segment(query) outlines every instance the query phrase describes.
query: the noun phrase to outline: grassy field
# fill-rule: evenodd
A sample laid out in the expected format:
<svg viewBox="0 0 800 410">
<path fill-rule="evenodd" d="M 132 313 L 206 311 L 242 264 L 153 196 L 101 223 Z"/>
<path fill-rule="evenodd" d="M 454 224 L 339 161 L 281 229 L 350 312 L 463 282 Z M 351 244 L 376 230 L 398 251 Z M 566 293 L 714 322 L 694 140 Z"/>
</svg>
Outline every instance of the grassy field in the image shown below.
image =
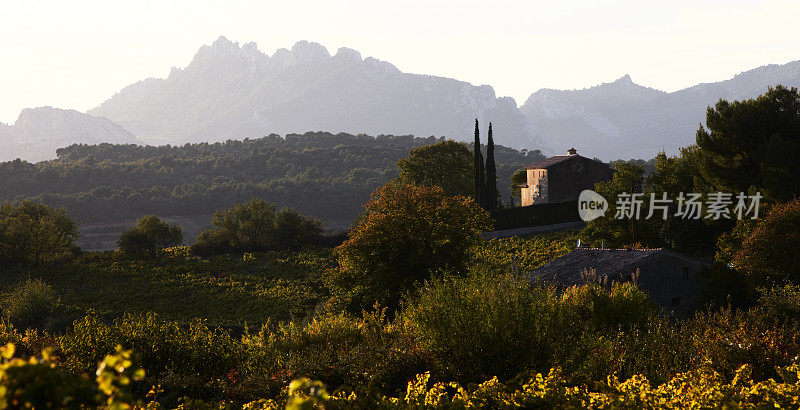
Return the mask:
<svg viewBox="0 0 800 410">
<path fill-rule="evenodd" d="M 205 259 L 187 257 L 176 254 L 159 258 L 140 260 L 125 259 L 115 252 L 89 252 L 70 263 L 32 268 L 6 270 L 0 277 L 0 288 L 9 289 L 28 278 L 39 279 L 53 286 L 59 298 L 65 321 L 83 314 L 90 309 L 104 316 L 117 316 L 124 313 L 154 312 L 168 320 L 186 321 L 196 318 L 206 319 L 210 325 L 237 326 L 258 325 L 267 321 L 285 320 L 307 314 L 326 296 L 321 277 L 333 263 L 330 248 L 313 251 L 256 255 L 246 261 L 241 257 L 223 256 Z"/>
</svg>

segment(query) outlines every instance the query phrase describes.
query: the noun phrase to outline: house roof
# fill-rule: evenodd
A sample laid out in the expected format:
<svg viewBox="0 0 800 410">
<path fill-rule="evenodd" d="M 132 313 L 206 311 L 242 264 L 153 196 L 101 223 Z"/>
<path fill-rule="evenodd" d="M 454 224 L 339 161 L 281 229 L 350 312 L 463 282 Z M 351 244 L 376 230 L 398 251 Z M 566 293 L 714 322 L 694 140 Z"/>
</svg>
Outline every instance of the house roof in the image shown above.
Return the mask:
<svg viewBox="0 0 800 410">
<path fill-rule="evenodd" d="M 562 155 L 558 156 L 554 156 L 527 166 L 526 169 L 544 169 L 572 158 L 581 157 L 578 155 Z"/>
<path fill-rule="evenodd" d="M 613 279 L 618 279 L 622 275 L 633 274 L 644 259 L 657 254 L 668 253 L 685 259 L 695 259 L 662 248 L 646 249 L 611 249 L 589 248 L 577 248 L 569 253 L 527 274 L 528 278 L 532 281 L 549 282 L 569 286 L 580 284 L 584 281 L 581 276 L 585 269 L 593 269 L 599 277 L 609 276 Z"/>
</svg>

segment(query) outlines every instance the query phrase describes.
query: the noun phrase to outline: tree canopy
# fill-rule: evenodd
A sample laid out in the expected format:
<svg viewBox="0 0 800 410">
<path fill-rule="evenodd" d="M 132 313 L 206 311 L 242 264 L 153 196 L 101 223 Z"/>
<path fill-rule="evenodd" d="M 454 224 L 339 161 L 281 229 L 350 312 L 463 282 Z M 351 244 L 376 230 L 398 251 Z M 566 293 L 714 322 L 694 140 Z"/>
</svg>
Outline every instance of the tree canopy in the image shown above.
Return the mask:
<svg viewBox="0 0 800 410">
<path fill-rule="evenodd" d="M 334 288 L 344 295 L 349 308 L 356 311 L 370 307 L 376 302 L 395 307 L 402 292 L 427 279 L 436 271 L 461 271 L 468 261 L 468 249 L 480 239 L 479 233 L 491 228 L 491 221 L 488 214 L 471 199 L 460 196 L 449 196 L 440 187 L 420 187 L 403 184 L 387 184 L 373 194 L 356 226 L 350 233 L 349 237 L 337 250 L 340 268 L 332 273 L 331 281 Z"/>
<path fill-rule="evenodd" d="M 758 222 L 750 234 L 743 242 L 741 248 L 732 260 L 733 266 L 744 273 L 752 284 L 766 286 L 783 285 L 787 283 L 800 284 L 800 267 L 797 262 L 800 258 L 800 249 L 796 245 L 800 240 L 800 199 L 795 199 L 788 203 L 776 205 L 772 209 L 767 218 Z"/>
<path fill-rule="evenodd" d="M 212 228 L 201 232 L 192 248 L 193 253 L 204 255 L 227 253 L 262 252 L 289 249 L 296 250 L 317 240 L 322 235 L 322 224 L 314 219 L 304 217 L 294 210 L 286 209 L 276 212 L 275 206 L 261 199 L 254 198 L 249 201 L 239 204 L 234 207 L 216 212 L 211 220 Z"/>
<path fill-rule="evenodd" d="M 754 99 L 730 102 L 720 99 L 713 108 L 708 108 L 706 118 L 707 130 L 701 126 L 697 132 L 698 159 L 699 173 L 711 189 L 726 192 L 746 192 L 752 188 L 763 191 L 765 199 L 783 201 L 789 200 L 800 193 L 800 142 L 800 96 L 796 88 L 787 88 L 779 85 Z"/>
<path fill-rule="evenodd" d="M 170 225 L 153 215 L 147 215 L 139 218 L 136 225 L 123 232 L 118 242 L 119 248 L 126 254 L 138 256 L 147 255 L 153 256 L 157 250 L 179 245 L 183 242 L 183 232 L 180 226 L 176 225 Z"/>
<path fill-rule="evenodd" d="M 55 208 L 39 203 L 28 201 L 23 201 L 17 205 L 6 203 L 0 204 L 0 264 L 19 264 L 49 262 L 58 260 L 70 256 L 76 249 L 74 242 L 79 238 L 78 224 L 68 216 L 65 210 Z"/>
<path fill-rule="evenodd" d="M 473 163 L 473 156 L 467 144 L 450 140 L 445 140 L 434 144 L 421 147 L 412 150 L 407 158 L 400 159 L 397 163 L 399 170 L 399 180 L 404 183 L 420 186 L 437 186 L 441 188 L 449 195 L 457 195 L 468 196 L 472 195 L 474 188 Z"/>
</svg>

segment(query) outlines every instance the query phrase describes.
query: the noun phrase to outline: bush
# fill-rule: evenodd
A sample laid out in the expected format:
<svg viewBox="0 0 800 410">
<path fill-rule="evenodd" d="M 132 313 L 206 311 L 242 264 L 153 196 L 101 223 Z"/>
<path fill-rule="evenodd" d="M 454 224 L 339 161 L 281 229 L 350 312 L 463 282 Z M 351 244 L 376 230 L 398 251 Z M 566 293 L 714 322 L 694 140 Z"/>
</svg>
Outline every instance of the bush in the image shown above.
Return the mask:
<svg viewBox="0 0 800 410">
<path fill-rule="evenodd" d="M 33 357 L 27 360 L 15 357 L 15 345 L 10 343 L 0 349 L 0 405 L 0 409 L 13 408 L 95 408 L 101 403 L 112 409 L 129 409 L 135 400 L 128 390 L 131 382 L 140 380 L 144 375 L 144 371 L 135 364 L 132 358 L 132 352 L 123 350 L 118 346 L 115 353 L 107 355 L 97 367 L 96 380 L 90 380 L 85 374 L 77 375 L 66 373 L 56 367 L 52 360 L 50 350 L 45 350 L 40 358 Z"/>
<path fill-rule="evenodd" d="M 260 360 L 262 364 L 247 366 L 252 369 L 265 369 L 269 374 L 255 375 L 282 384 L 287 383 L 294 377 L 309 377 L 323 379 L 334 388 L 344 385 L 354 388 L 365 385 L 377 386 L 384 390 L 399 388 L 422 367 L 421 359 L 413 354 L 413 350 L 398 328 L 387 323 L 383 311 L 365 313 L 360 319 L 340 314 L 327 314 L 319 316 L 306 323 L 292 321 L 275 327 L 265 326 L 258 335 L 244 338 L 253 360 Z"/>
<path fill-rule="evenodd" d="M 183 233 L 181 227 L 177 225 L 170 225 L 157 217 L 152 215 L 148 215 L 139 218 L 136 225 L 122 233 L 118 242 L 119 248 L 128 255 L 139 256 L 145 255 L 154 256 L 158 250 L 179 245 L 183 242 Z"/>
<path fill-rule="evenodd" d="M 559 311 L 563 314 L 568 326 L 589 331 L 598 331 L 606 333 L 621 330 L 629 330 L 645 323 L 655 315 L 656 309 L 649 299 L 647 294 L 643 292 L 632 282 L 614 283 L 607 287 L 594 283 L 567 288 L 561 296 Z"/>
<path fill-rule="evenodd" d="M 18 327 L 23 329 L 31 327 L 35 328 L 39 328 L 43 327 L 48 317 L 53 311 L 58 301 L 56 294 L 52 286 L 39 279 L 31 279 L 29 278 L 12 289 L 4 298 L 3 303 L 4 313 L 7 318 Z"/>
<path fill-rule="evenodd" d="M 510 275 L 493 276 L 484 272 L 474 273 L 465 278 L 447 276 L 435 279 L 410 300 L 402 315 L 405 326 L 423 350 L 432 357 L 434 369 L 445 377 L 450 377 L 468 381 L 478 381 L 494 376 L 505 378 L 511 377 L 524 370 L 545 368 L 551 359 L 558 339 L 556 335 L 555 311 L 556 307 L 554 293 L 546 289 L 530 289 L 528 283 Z"/>
<path fill-rule="evenodd" d="M 223 380 L 243 362 L 241 345 L 226 332 L 219 329 L 211 330 L 200 320 L 185 325 L 175 322 L 162 321 L 155 314 L 139 315 L 127 315 L 107 324 L 95 314 L 90 314 L 75 321 L 72 328 L 65 334 L 58 337 L 56 341 L 61 353 L 63 366 L 72 373 L 81 373 L 93 371 L 95 364 L 108 354 L 113 354 L 118 346 L 134 350 L 147 374 L 150 385 L 160 384 L 179 397 L 188 394 L 203 397 L 213 397 L 221 395 L 224 388 L 215 380 Z"/>
<path fill-rule="evenodd" d="M 216 212 L 211 221 L 213 229 L 202 231 L 191 248 L 192 253 L 203 256 L 232 252 L 242 253 L 251 252 L 265 252 L 275 250 L 298 250 L 304 246 L 315 243 L 322 237 L 322 226 L 319 221 L 305 217 L 290 208 L 276 213 L 274 206 L 263 200 L 253 199 L 229 209 Z"/>
</svg>

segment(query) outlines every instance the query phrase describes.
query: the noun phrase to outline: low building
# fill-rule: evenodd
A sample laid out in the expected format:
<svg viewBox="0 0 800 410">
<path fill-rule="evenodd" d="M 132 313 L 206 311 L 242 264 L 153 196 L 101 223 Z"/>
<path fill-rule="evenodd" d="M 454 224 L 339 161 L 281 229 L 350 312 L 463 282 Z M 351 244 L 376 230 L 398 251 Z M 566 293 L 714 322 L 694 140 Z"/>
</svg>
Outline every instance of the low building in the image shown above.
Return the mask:
<svg viewBox="0 0 800 410">
<path fill-rule="evenodd" d="M 527 180 L 525 184 L 521 185 L 521 205 L 525 206 L 546 203 L 555 203 L 573 201 L 577 200 L 580 192 L 586 189 L 593 189 L 596 183 L 612 179 L 613 172 L 606 163 L 578 155 L 576 149 L 570 148 L 567 155 L 555 156 L 526 167 Z"/>
<path fill-rule="evenodd" d="M 649 249 L 616 249 L 584 248 L 580 247 L 528 274 L 528 278 L 533 282 L 566 287 L 583 284 L 587 281 L 586 273 L 594 271 L 595 280 L 600 280 L 605 283 L 635 281 L 638 287 L 646 292 L 652 301 L 671 310 L 678 316 L 684 316 L 693 313 L 700 295 L 699 286 L 699 275 L 703 267 L 711 263 L 684 255 L 663 248 Z"/>
</svg>

